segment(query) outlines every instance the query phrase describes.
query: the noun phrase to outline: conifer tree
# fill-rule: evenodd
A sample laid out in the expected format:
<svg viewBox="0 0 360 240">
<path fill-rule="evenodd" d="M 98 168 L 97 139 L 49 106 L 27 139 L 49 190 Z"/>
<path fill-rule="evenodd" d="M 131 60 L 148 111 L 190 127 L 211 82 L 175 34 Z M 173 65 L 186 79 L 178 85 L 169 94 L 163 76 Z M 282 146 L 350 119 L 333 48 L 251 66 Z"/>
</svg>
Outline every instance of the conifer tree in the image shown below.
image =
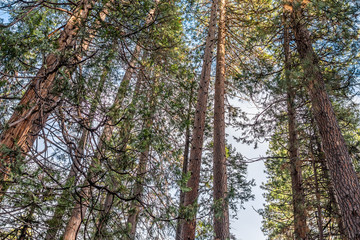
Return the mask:
<svg viewBox="0 0 360 240">
<path fill-rule="evenodd" d="M 349 239 L 359 239 L 360 237 L 360 201 L 360 184 L 343 137 L 338 124 L 333 108 L 326 90 L 322 73 L 319 67 L 318 58 L 314 52 L 309 32 L 302 21 L 302 8 L 306 7 L 300 1 L 295 1 L 289 5 L 293 31 L 302 66 L 307 80 L 307 87 L 312 104 L 312 107 L 323 144 L 324 150 L 332 181 L 334 185 L 336 197 L 338 201 L 341 213 L 343 218 L 346 234 Z"/>
</svg>

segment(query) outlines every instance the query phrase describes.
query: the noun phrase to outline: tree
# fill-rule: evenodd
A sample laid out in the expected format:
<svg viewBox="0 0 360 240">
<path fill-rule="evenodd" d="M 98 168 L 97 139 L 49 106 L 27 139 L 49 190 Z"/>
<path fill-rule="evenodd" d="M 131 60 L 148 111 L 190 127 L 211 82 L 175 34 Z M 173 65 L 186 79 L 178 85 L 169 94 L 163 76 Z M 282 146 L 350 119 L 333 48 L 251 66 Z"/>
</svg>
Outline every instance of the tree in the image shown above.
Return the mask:
<svg viewBox="0 0 360 240">
<path fill-rule="evenodd" d="M 31 82 L 28 88 L 7 124 L 7 128 L 1 133 L 1 144 L 3 148 L 1 155 L 2 161 L 0 166 L 1 170 L 0 179 L 1 183 L 0 188 L 2 192 L 7 190 L 7 182 L 11 173 L 12 166 L 14 165 L 20 156 L 24 156 L 29 150 L 35 140 L 37 135 L 42 128 L 52 110 L 56 108 L 59 97 L 53 93 L 54 82 L 57 73 L 67 60 L 68 49 L 74 46 L 77 34 L 89 14 L 93 3 L 90 1 L 85 0 L 79 2 L 72 16 L 68 21 L 60 35 L 57 41 L 58 48 L 56 53 L 49 54 L 46 58 L 45 62 Z"/>
<path fill-rule="evenodd" d="M 290 39 L 288 26 L 286 17 L 285 15 L 284 24 L 284 53 L 285 79 L 287 86 L 287 101 L 288 121 L 289 141 L 288 146 L 289 156 L 291 167 L 292 194 L 293 196 L 294 220 L 294 225 L 295 239 L 307 239 L 307 234 L 308 230 L 306 222 L 306 210 L 303 204 L 305 201 L 305 197 L 303 189 L 303 185 L 301 165 L 301 161 L 299 157 L 298 149 L 298 145 L 296 125 L 296 120 L 295 97 L 296 96 L 295 89 L 292 85 L 290 77 L 291 70 L 290 47 Z"/>
<path fill-rule="evenodd" d="M 297 50 L 300 56 L 301 62 L 307 82 L 307 87 L 312 104 L 313 113 L 317 123 L 324 148 L 324 151 L 337 198 L 344 223 L 346 233 L 349 239 L 360 239 L 360 207 L 358 207 L 360 203 L 360 184 L 343 137 L 336 119 L 334 111 L 328 95 L 326 91 L 322 72 L 319 67 L 318 59 L 313 49 L 312 42 L 309 32 L 302 21 L 302 2 L 295 1 L 289 5 L 293 32 L 295 36 L 295 41 L 297 46 Z"/>
<path fill-rule="evenodd" d="M 190 172 L 190 178 L 187 183 L 187 187 L 191 189 L 190 191 L 185 193 L 184 202 L 184 207 L 191 208 L 190 215 L 186 217 L 186 221 L 183 226 L 182 233 L 182 239 L 190 240 L 195 239 L 196 219 L 198 192 L 200 177 L 200 172 L 203 144 L 205 121 L 206 111 L 208 96 L 208 92 L 210 80 L 211 67 L 212 57 L 215 39 L 216 18 L 217 16 L 216 11 L 217 5 L 217 1 L 213 0 L 211 7 L 210 19 L 208 29 L 208 34 L 205 47 L 202 69 L 197 97 L 196 111 L 194 118 L 194 125 L 192 133 L 192 138 L 189 162 L 188 172 Z"/>
<path fill-rule="evenodd" d="M 214 108 L 214 160 L 213 170 L 214 178 L 214 223 L 215 239 L 225 240 L 230 238 L 229 227 L 229 215 L 227 191 L 227 167 L 225 147 L 225 77 L 226 79 L 225 59 L 226 23 L 226 0 L 221 0 L 219 3 L 219 24 L 218 31 L 217 54 L 215 87 Z"/>
</svg>

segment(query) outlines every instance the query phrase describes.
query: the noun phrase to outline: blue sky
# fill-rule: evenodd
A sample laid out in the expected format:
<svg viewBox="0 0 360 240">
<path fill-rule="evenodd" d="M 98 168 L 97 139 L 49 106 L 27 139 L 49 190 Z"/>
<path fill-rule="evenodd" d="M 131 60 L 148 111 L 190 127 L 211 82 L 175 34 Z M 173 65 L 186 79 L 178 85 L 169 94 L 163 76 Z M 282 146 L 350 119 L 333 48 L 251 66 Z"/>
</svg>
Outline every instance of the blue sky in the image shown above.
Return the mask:
<svg viewBox="0 0 360 240">
<path fill-rule="evenodd" d="M 255 196 L 255 201 L 250 201 L 244 204 L 245 210 L 239 210 L 238 215 L 238 220 L 234 219 L 230 219 L 231 227 L 231 233 L 235 235 L 237 240 L 265 240 L 266 238 L 261 230 L 261 224 L 262 218 L 254 209 L 258 210 L 263 207 L 265 200 L 262 195 L 264 192 L 260 187 L 262 183 L 266 181 L 266 174 L 264 173 L 265 167 L 263 161 L 259 161 L 248 164 L 248 179 L 255 179 L 256 186 L 252 188 L 252 191 Z M 233 140 L 233 136 L 238 136 L 242 133 L 236 131 L 232 128 L 226 128 L 226 133 L 230 135 L 227 139 L 237 150 L 239 152 L 246 157 L 252 159 L 265 156 L 268 145 L 267 143 L 259 144 L 258 148 L 256 149 L 249 145 L 238 143 Z M 236 106 L 240 107 L 243 111 L 247 112 L 249 119 L 258 112 L 257 108 L 248 102 L 240 102 L 232 101 L 230 102 Z"/>
<path fill-rule="evenodd" d="M 258 209 L 262 208 L 265 201 L 262 195 L 264 192 L 260 187 L 261 183 L 266 181 L 266 176 L 264 172 L 265 167 L 262 161 L 251 163 L 248 166 L 248 179 L 254 179 L 257 185 L 252 190 L 256 200 L 244 203 L 245 210 L 240 209 L 238 213 L 238 219 L 231 219 L 231 233 L 235 235 L 237 240 L 264 240 L 266 239 L 261 230 L 261 225 L 262 217 L 253 209 Z M 231 128 L 227 128 L 225 133 L 229 134 L 228 140 L 237 150 L 239 152 L 248 158 L 256 158 L 260 156 L 264 156 L 267 148 L 267 144 L 260 144 L 256 150 L 251 146 L 239 143 L 233 140 L 233 136 L 239 135 L 240 133 Z M 233 102 L 236 106 L 240 106 L 242 110 L 247 112 L 250 119 L 253 114 L 258 113 L 258 110 L 248 102 L 237 103 L 239 102 Z M 0 19 L 2 19 L 4 24 L 8 23 L 8 15 L 4 11 L 0 11 Z"/>
</svg>

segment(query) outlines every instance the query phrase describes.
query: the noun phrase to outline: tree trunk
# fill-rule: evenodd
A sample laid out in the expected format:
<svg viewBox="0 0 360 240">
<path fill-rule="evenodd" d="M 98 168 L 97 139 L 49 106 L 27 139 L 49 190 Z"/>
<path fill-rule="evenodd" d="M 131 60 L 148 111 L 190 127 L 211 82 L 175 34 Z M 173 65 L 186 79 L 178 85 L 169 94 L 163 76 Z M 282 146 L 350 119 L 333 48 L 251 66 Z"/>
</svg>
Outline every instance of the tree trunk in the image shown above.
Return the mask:
<svg viewBox="0 0 360 240">
<path fill-rule="evenodd" d="M 292 25 L 298 52 L 300 56 L 302 66 L 307 80 L 306 85 L 311 100 L 313 113 L 318 126 L 329 170 L 334 187 L 336 197 L 338 200 L 339 206 L 347 236 L 350 240 L 360 239 L 360 184 L 349 154 L 345 141 L 342 135 L 331 103 L 325 87 L 324 79 L 319 67 L 319 62 L 313 49 L 309 31 L 305 28 L 304 24 L 301 20 L 302 16 L 301 11 L 301 3 L 296 0 L 291 11 L 292 21 Z"/>
<path fill-rule="evenodd" d="M 71 214 L 69 221 L 66 227 L 63 239 L 66 240 L 71 240 L 76 239 L 77 233 L 85 213 L 87 208 L 87 202 L 90 197 L 91 190 L 88 181 L 89 179 L 91 182 L 91 173 L 89 171 L 85 186 L 80 195 L 80 199 L 84 199 L 86 200 L 81 200 L 76 203 Z M 130 62 L 128 67 L 125 73 L 121 83 L 114 102 L 111 108 L 115 110 L 120 108 L 125 97 L 127 89 L 134 71 L 137 58 L 141 46 L 137 45 L 134 51 L 133 58 Z M 113 122 L 115 122 L 115 119 L 111 119 L 105 124 L 105 128 L 101 136 L 100 141 L 99 148 L 101 152 L 103 149 L 103 143 L 104 143 L 110 140 L 113 129 Z M 94 161 L 90 165 L 92 166 L 96 164 Z M 102 153 L 98 153 L 100 158 Z"/>
<path fill-rule="evenodd" d="M 144 149 L 141 150 L 140 153 L 139 165 L 137 171 L 135 185 L 133 191 L 133 196 L 135 200 L 131 202 L 130 211 L 131 213 L 127 220 L 127 226 L 130 226 L 129 236 L 129 240 L 134 240 L 135 238 L 138 220 L 139 215 L 142 209 L 142 205 L 141 205 L 144 186 L 145 181 L 144 181 L 147 170 L 147 166 L 149 161 L 149 156 L 151 141 L 151 133 L 143 140 L 144 144 Z M 156 90 L 159 80 L 155 79 L 151 88 L 151 92 L 148 96 L 149 102 L 149 113 L 144 116 L 145 118 L 144 127 L 150 131 L 153 125 L 154 119 L 154 115 L 156 104 L 158 92 Z"/>
<path fill-rule="evenodd" d="M 101 239 L 103 235 L 103 228 L 106 223 L 113 204 L 114 199 L 114 195 L 109 193 L 106 196 L 104 206 L 104 211 L 102 212 L 98 222 L 97 223 L 97 229 L 95 235 L 96 238 L 100 238 Z M 124 133 L 124 139 L 123 137 L 122 144 L 123 148 L 126 148 L 129 138 L 129 132 L 131 131 L 131 127 L 130 124 L 126 124 L 125 130 Z M 146 24 L 150 24 L 154 19 L 156 8 L 159 2 L 159 0 L 155 0 L 155 7 L 149 11 L 149 13 L 147 16 L 146 20 Z M 136 88 L 134 92 L 133 100 L 133 104 L 140 90 L 140 87 L 143 81 L 140 73 L 136 84 Z M 140 45 L 138 44 L 135 49 L 136 57 L 139 53 L 141 49 Z M 118 95 L 122 100 L 125 96 L 125 92 L 123 92 L 119 90 Z M 111 135 L 112 129 L 107 131 L 106 135 Z M 133 120 L 132 119 L 132 114 L 130 114 L 129 121 Z M 128 79 L 128 80 L 126 84 L 128 85 L 131 77 L 126 79 Z M 123 153 L 125 153 L 125 149 L 122 150 Z M 119 89 L 123 89 L 125 88 L 121 88 Z M 121 156 L 120 159 L 122 159 Z"/>
<path fill-rule="evenodd" d="M 187 185 L 191 190 L 185 193 L 184 206 L 193 208 L 192 216 L 187 216 L 182 228 L 182 240 L 194 240 L 195 238 L 197 203 L 199 183 L 200 179 L 200 171 L 202 154 L 204 131 L 208 97 L 208 90 L 210 81 L 211 65 L 215 40 L 216 16 L 217 0 L 213 0 L 211 8 L 210 18 L 208 30 L 208 35 L 206 41 L 203 64 L 201 73 L 198 93 L 196 110 L 194 118 L 194 126 L 192 136 L 192 140 L 189 163 L 189 167 L 188 171 L 190 171 L 191 175 Z"/>
<path fill-rule="evenodd" d="M 215 240 L 226 240 L 230 238 L 229 227 L 229 214 L 227 194 L 227 175 L 226 162 L 225 139 L 225 87 L 226 69 L 225 54 L 226 32 L 226 0 L 219 0 L 219 19 L 218 36 L 216 72 L 214 106 L 214 135 L 213 158 L 213 172 L 214 180 L 213 184 L 214 194 L 214 224 Z"/>
<path fill-rule="evenodd" d="M 193 95 L 193 88 L 191 85 L 191 90 L 189 98 L 189 103 L 187 117 L 187 123 L 185 135 L 185 142 L 183 160 L 182 173 L 182 177 L 186 176 L 188 169 L 189 152 L 190 142 L 191 141 L 190 137 L 190 123 Z M 181 240 L 181 238 L 182 234 L 181 234 L 183 222 L 184 222 L 182 216 L 181 212 L 184 205 L 185 195 L 185 193 L 180 189 L 179 210 L 179 218 L 177 222 L 176 235 L 175 240 Z"/>
<path fill-rule="evenodd" d="M 114 195 L 110 193 L 107 193 L 105 199 L 105 203 L 104 201 L 103 206 L 104 206 L 102 212 L 100 213 L 100 217 L 96 225 L 96 230 L 94 239 L 96 239 L 100 240 L 105 238 L 106 239 L 104 232 L 104 228 L 108 220 L 109 216 L 113 203 L 114 199 Z"/>
<path fill-rule="evenodd" d="M 340 235 L 342 240 L 348 240 L 346 236 L 345 231 L 343 225 L 342 217 L 340 214 L 339 205 L 337 200 L 336 200 L 334 187 L 331 181 L 329 171 L 326 162 L 327 162 L 325 156 L 322 145 L 317 132 L 314 125 L 314 119 L 311 119 L 312 124 L 315 131 L 314 134 L 315 143 L 317 147 L 317 152 L 318 161 L 320 162 L 322 173 L 322 177 L 327 183 L 327 189 L 330 205 L 330 213 L 331 217 L 334 214 L 336 221 L 338 225 Z"/>
<path fill-rule="evenodd" d="M 6 180 L 7 181 L 12 168 L 19 156 L 24 156 L 32 146 L 38 134 L 46 122 L 49 115 L 56 107 L 59 98 L 57 94 L 53 92 L 53 87 L 58 70 L 62 67 L 66 59 L 64 59 L 69 49 L 74 45 L 78 31 L 87 17 L 94 1 L 82 0 L 65 26 L 59 37 L 57 51 L 61 54 L 49 54 L 46 58 L 45 63 L 40 69 L 35 78 L 31 82 L 28 88 L 14 112 L 8 123 L 8 128 L 4 130 L 0 137 L 1 145 L 13 151 L 10 153 L 0 153 L 1 160 L 0 165 L 0 192 L 4 193 L 7 188 Z"/>
<path fill-rule="evenodd" d="M 315 189 L 315 193 L 317 210 L 317 221 L 319 232 L 319 240 L 323 240 L 324 239 L 323 226 L 322 212 L 321 201 L 321 195 L 319 187 L 318 169 L 316 166 L 316 161 L 315 154 L 313 148 L 312 142 L 310 142 L 310 150 L 311 154 L 312 166 L 314 174 Z"/>
<path fill-rule="evenodd" d="M 67 190 L 63 190 L 57 204 L 55 208 L 53 217 L 47 222 L 49 226 L 45 239 L 47 240 L 51 240 L 56 238 L 57 233 L 61 227 L 62 220 L 65 213 L 70 192 Z M 67 178 L 65 182 L 65 186 L 74 185 L 76 184 L 79 173 L 81 170 L 81 160 L 83 157 L 84 152 L 88 134 L 88 131 L 85 127 L 79 140 L 78 146 L 75 150 L 75 153 L 73 159 L 73 163 Z M 90 127 L 91 126 L 101 95 L 108 73 L 108 69 L 105 69 L 101 77 L 98 88 L 95 93 L 94 100 L 91 105 L 87 121 Z M 73 150 L 69 149 L 69 153 Z"/>
<path fill-rule="evenodd" d="M 298 149 L 298 143 L 296 125 L 296 114 L 295 99 L 296 93 L 294 88 L 292 85 L 290 77 L 291 69 L 290 48 L 290 44 L 289 31 L 286 17 L 284 14 L 284 50 L 285 60 L 284 64 L 285 66 L 285 79 L 287 86 L 287 100 L 288 120 L 289 142 L 289 153 L 291 173 L 292 192 L 293 202 L 294 224 L 294 234 L 296 240 L 300 240 L 307 239 L 308 228 L 306 221 L 305 197 L 304 190 L 302 185 L 303 181 L 302 176 L 301 162 L 299 158 Z"/>
<path fill-rule="evenodd" d="M 139 204 L 142 200 L 143 189 L 144 179 L 147 170 L 147 164 L 149 160 L 149 152 L 150 142 L 148 142 L 145 151 L 140 153 L 140 157 L 137 175 L 136 176 L 136 180 L 133 192 L 133 195 L 136 200 L 131 202 L 130 211 L 131 213 L 127 220 L 127 227 L 130 227 L 128 234 L 128 238 L 129 240 L 133 240 L 135 239 L 136 229 L 138 221 L 138 217 L 141 211 L 141 204 Z M 147 125 L 150 126 L 151 128 L 152 122 L 151 125 Z"/>
<path fill-rule="evenodd" d="M 111 209 L 113 205 L 114 198 L 114 194 L 110 193 L 107 193 L 104 204 L 103 210 L 100 215 L 100 217 L 96 225 L 97 229 L 95 235 L 95 239 L 102 239 L 104 236 L 103 228 L 107 223 Z M 126 147 L 130 139 L 130 136 L 133 125 L 132 124 L 135 112 L 133 109 L 129 114 L 125 123 L 121 134 L 123 138 L 122 139 L 121 148 L 120 153 L 121 151 L 121 156 L 119 157 L 120 161 L 125 158 L 126 152 Z M 140 70 L 138 76 L 135 88 L 131 105 L 135 105 L 137 102 L 137 98 L 140 92 L 140 88 L 144 81 L 142 74 L 142 70 Z M 114 182 L 112 187 L 115 189 L 118 187 L 117 182 Z M 112 134 L 112 129 L 110 134 Z"/>
</svg>

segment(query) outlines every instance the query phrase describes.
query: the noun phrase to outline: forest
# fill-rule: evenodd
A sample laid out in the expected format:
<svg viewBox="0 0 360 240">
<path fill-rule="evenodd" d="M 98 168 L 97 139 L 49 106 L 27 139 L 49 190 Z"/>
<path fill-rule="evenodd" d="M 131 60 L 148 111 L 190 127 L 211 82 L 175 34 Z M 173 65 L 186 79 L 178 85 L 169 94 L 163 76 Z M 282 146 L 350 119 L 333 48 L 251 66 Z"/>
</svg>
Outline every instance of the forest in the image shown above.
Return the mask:
<svg viewBox="0 0 360 240">
<path fill-rule="evenodd" d="M 0 5 L 0 239 L 35 240 L 115 239 L 132 240 L 223 240 L 248 239 L 246 233 L 234 232 L 238 219 L 244 218 L 245 202 L 257 201 L 253 190 L 255 185 L 261 187 L 265 201 L 262 208 L 252 211 L 262 217 L 261 230 L 267 240 L 360 240 L 360 88 L 360 1 L 356 0 L 34 0 L 1 0 Z M 267 155 L 251 159 L 233 142 L 251 147 L 255 154 L 265 142 Z M 249 176 L 248 167 L 257 162 L 263 162 L 264 168 L 256 171 L 267 178 L 265 182 L 257 182 Z M 256 113 L 250 115 L 244 107 L 247 103 L 256 107 Z"/>
</svg>

